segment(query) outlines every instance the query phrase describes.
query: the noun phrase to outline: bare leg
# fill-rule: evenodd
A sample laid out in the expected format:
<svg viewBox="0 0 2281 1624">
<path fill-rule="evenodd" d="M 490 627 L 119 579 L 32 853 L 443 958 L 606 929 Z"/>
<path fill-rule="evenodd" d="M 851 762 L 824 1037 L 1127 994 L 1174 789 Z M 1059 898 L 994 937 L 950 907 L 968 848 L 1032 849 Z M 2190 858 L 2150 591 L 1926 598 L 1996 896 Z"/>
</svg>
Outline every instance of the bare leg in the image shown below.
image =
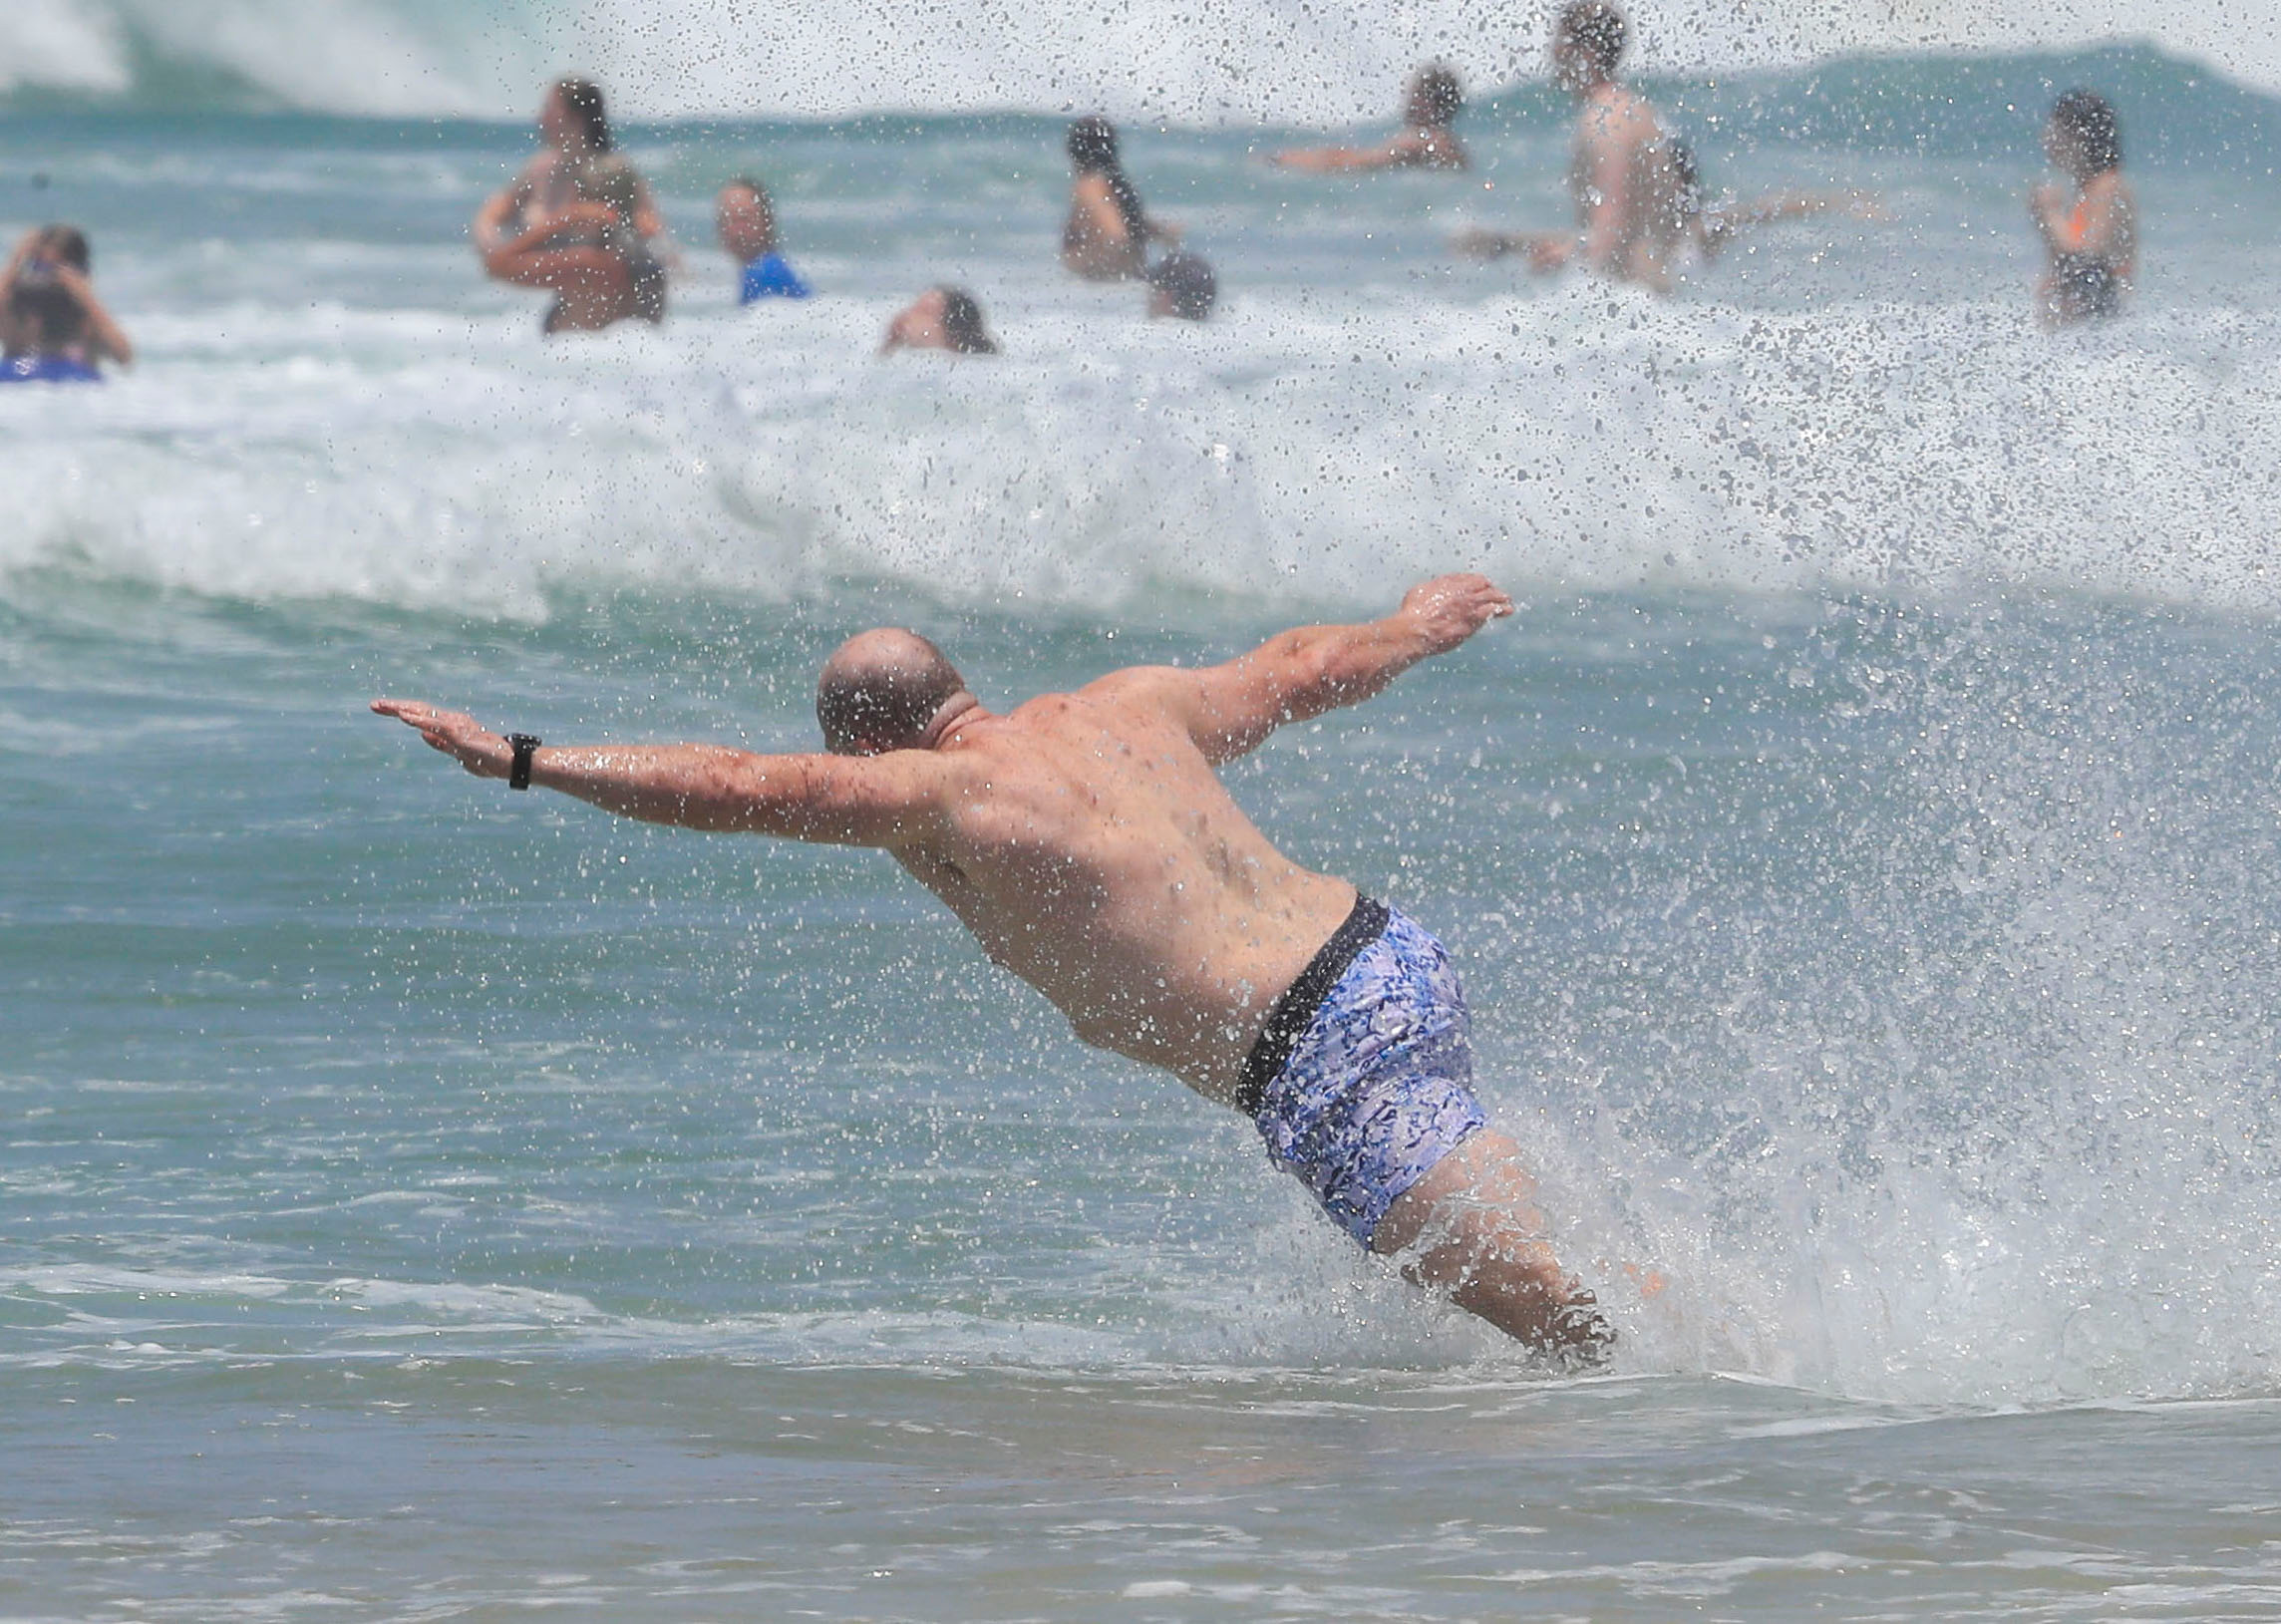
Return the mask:
<svg viewBox="0 0 2281 1624">
<path fill-rule="evenodd" d="M 1393 1204 L 1372 1237 L 1372 1249 L 1380 1254 L 1409 1253 L 1402 1272 L 1415 1283 L 1447 1292 L 1452 1301 L 1532 1348 L 1569 1359 L 1596 1361 L 1605 1357 L 1614 1335 L 1594 1306 L 1594 1299 L 1561 1269 L 1543 1238 L 1546 1226 L 1534 1203 L 1535 1181 L 1522 1166 L 1518 1144 L 1494 1129 L 1485 1129 L 1466 1140 Z"/>
</svg>

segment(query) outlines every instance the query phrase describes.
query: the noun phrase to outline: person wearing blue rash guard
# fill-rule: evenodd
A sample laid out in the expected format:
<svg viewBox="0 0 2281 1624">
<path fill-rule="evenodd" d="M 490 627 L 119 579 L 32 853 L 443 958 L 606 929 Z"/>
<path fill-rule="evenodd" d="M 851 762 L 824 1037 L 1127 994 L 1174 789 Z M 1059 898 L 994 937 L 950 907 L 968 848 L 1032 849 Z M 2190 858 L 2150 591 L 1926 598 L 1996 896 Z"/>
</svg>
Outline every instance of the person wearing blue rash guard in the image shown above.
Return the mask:
<svg viewBox="0 0 2281 1624">
<path fill-rule="evenodd" d="M 740 304 L 751 304 L 763 298 L 778 297 L 806 300 L 814 291 L 779 251 L 777 223 L 769 193 L 757 179 L 742 175 L 723 187 L 717 197 L 716 220 L 722 247 L 741 265 Z"/>
<path fill-rule="evenodd" d="M 47 355 L 22 355 L 0 360 L 0 383 L 99 383 L 103 381 L 100 370 L 66 357 Z"/>
<path fill-rule="evenodd" d="M 56 224 L 36 228 L 20 240 L 0 275 L 0 382 L 99 382 L 101 361 L 130 365 L 133 345 L 93 291 L 91 279 L 91 252 L 86 236 L 74 226 Z"/>
</svg>

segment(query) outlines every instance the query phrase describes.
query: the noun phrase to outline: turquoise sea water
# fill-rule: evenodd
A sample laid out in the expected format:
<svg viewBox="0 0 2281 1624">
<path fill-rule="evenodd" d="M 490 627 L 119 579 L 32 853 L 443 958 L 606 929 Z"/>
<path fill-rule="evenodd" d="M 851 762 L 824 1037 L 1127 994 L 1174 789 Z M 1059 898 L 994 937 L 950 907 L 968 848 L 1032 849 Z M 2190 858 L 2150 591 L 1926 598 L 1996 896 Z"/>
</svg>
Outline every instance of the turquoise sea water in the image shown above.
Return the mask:
<svg viewBox="0 0 2281 1624">
<path fill-rule="evenodd" d="M 1885 134 L 1712 122 L 1826 99 L 1806 78 L 1670 88 L 1726 185 L 1873 185 L 1900 218 L 1773 231 L 1667 304 L 1453 264 L 1438 245 L 1459 224 L 1556 219 L 1557 111 L 1519 91 L 1480 114 L 1471 179 L 1308 184 L 1247 162 L 1251 133 L 1136 132 L 1136 178 L 1221 266 L 1229 308 L 1205 329 L 1142 324 L 1132 290 L 1067 287 L 1050 265 L 1062 184 L 1049 118 L 651 127 L 632 139 L 690 252 L 667 328 L 540 348 L 528 298 L 479 283 L 459 230 L 526 139 L 496 127 L 49 108 L 0 121 L 3 223 L 80 218 L 143 364 L 105 389 L 0 398 L 0 1616 L 1044 1619 L 2281 1616 L 2277 819 L 2281 658 L 2267 548 L 2280 514 L 2269 103 L 2127 51 L 2085 60 L 1846 68 L 1891 104 L 2106 74 L 2150 123 L 2206 106 L 2211 126 L 2147 137 L 2144 294 L 2114 329 L 2047 338 L 2026 317 L 2033 111 Z M 1295 620 L 1378 612 L 1417 574 L 1469 565 L 1499 574 L 1524 611 L 1362 710 L 1289 732 L 1229 777 L 1292 854 L 1403 902 L 1452 941 L 1473 999 L 1485 1097 L 1540 1160 L 1561 1238 L 1626 1335 L 1606 1375 L 1556 1378 L 1358 1258 L 1230 1117 L 1071 1038 L 881 856 L 662 832 L 468 779 L 362 709 L 376 692 L 436 698 L 553 739 L 699 738 L 804 747 L 814 667 L 847 630 L 882 620 L 927 628 L 997 705 L 1132 661 L 1217 659 Z M 710 186 L 746 166 L 773 180 L 814 306 L 738 313 L 703 226 Z M 991 367 L 868 355 L 894 304 L 946 273 L 977 287 L 1009 352 Z M 1673 1281 L 1642 1303 L 1626 1262 Z"/>
</svg>

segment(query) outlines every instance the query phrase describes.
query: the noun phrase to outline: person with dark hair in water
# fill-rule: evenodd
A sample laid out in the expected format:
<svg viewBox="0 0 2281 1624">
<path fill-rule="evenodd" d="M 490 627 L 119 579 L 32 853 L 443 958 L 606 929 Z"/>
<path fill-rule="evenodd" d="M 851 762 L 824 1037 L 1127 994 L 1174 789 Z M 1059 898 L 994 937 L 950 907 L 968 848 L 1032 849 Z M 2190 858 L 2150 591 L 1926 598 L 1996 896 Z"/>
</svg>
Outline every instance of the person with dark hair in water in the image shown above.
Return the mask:
<svg viewBox="0 0 2281 1624">
<path fill-rule="evenodd" d="M 967 290 L 949 285 L 938 285 L 928 289 L 892 319 L 879 353 L 884 356 L 900 349 L 932 349 L 967 355 L 998 355 L 1000 347 L 987 331 L 979 302 Z"/>
<path fill-rule="evenodd" d="M 627 318 L 660 323 L 665 315 L 666 271 L 636 227 L 643 190 L 639 176 L 624 160 L 611 154 L 586 157 L 578 165 L 572 201 L 485 256 L 486 270 L 494 277 L 520 286 L 546 289 L 558 295 L 541 325 L 544 333 L 599 331 Z"/>
<path fill-rule="evenodd" d="M 2045 155 L 2073 181 L 2073 189 L 2047 182 L 2030 193 L 2030 214 L 2050 260 L 2036 292 L 2039 317 L 2049 327 L 2119 314 L 2135 274 L 2137 255 L 2136 205 L 2133 191 L 2121 175 L 2121 133 L 2113 104 L 2091 90 L 2073 89 L 2061 97 L 2052 110 L 2044 135 Z"/>
<path fill-rule="evenodd" d="M 99 362 L 108 361 L 131 366 L 134 354 L 129 339 L 95 293 L 92 283 L 92 252 L 86 235 L 73 225 L 51 224 L 31 230 L 17 243 L 0 277 L 0 382 L 100 382 Z"/>
<path fill-rule="evenodd" d="M 1217 295 L 1216 276 L 1210 264 L 1197 254 L 1178 250 L 1162 257 L 1145 273 L 1149 289 L 1147 309 L 1150 318 L 1173 318 L 1199 322 L 1207 319 L 1215 305 Z"/>
<path fill-rule="evenodd" d="M 1066 144 L 1074 174 L 1070 207 L 1062 239 L 1061 259 L 1066 269 L 1089 280 L 1124 280 L 1143 274 L 1146 246 L 1152 239 L 1175 244 L 1181 235 L 1177 227 L 1148 216 L 1122 165 L 1117 133 L 1107 118 L 1089 117 L 1072 122 Z"/>
<path fill-rule="evenodd" d="M 1679 210 L 1671 141 L 1651 104 L 1616 77 L 1629 35 L 1625 17 L 1609 0 L 1571 0 L 1556 18 L 1552 47 L 1554 80 L 1580 103 L 1567 183 L 1579 218 L 1575 233 L 1467 231 L 1456 240 L 1457 251 L 1479 257 L 1524 254 L 1533 269 L 1552 272 L 1575 262 L 1611 279 L 1637 282 L 1661 292 L 1669 285 L 1665 257 Z"/>
<path fill-rule="evenodd" d="M 579 170 L 589 162 L 614 154 L 615 142 L 600 89 L 590 80 L 572 77 L 554 81 L 545 95 L 537 122 L 546 147 L 526 162 L 513 180 L 487 200 L 474 219 L 472 235 L 479 255 L 486 258 L 549 222 L 551 217 L 578 202 Z M 647 187 L 636 174 L 631 225 L 645 243 L 662 236 L 664 225 Z"/>
<path fill-rule="evenodd" d="M 1317 172 L 1347 172 L 1409 167 L 1452 170 L 1468 168 L 1468 160 L 1452 127 L 1464 104 L 1462 85 L 1453 69 L 1438 63 L 1422 68 L 1410 81 L 1402 116 L 1403 129 L 1384 143 L 1367 147 L 1332 147 L 1288 150 L 1274 155 L 1272 162 L 1282 167 Z"/>
<path fill-rule="evenodd" d="M 740 175 L 721 188 L 716 201 L 716 222 L 722 246 L 741 267 L 739 303 L 748 305 L 768 297 L 807 299 L 814 291 L 780 252 L 777 221 L 770 195 L 759 179 Z"/>
<path fill-rule="evenodd" d="M 686 828 L 882 848 L 972 932 L 984 955 L 1047 998 L 1082 1041 L 1172 1074 L 1206 1100 L 1242 1112 L 1274 1165 L 1293 1173 L 1352 1242 L 1537 1351 L 1574 1364 L 1605 1358 L 1614 1335 L 1590 1293 L 1560 1265 L 1521 1144 L 1492 1126 L 1473 1090 L 1468 1010 L 1451 953 L 1418 919 L 1285 857 L 1232 799 L 1216 771 L 1262 746 L 1276 730 L 1367 701 L 1416 664 L 1456 649 L 1514 606 L 1488 579 L 1454 573 L 1413 586 L 1394 613 L 1369 623 L 1292 628 L 1223 665 L 1133 667 L 991 714 L 936 645 L 908 629 L 878 627 L 849 639 L 824 663 L 815 698 L 825 751 L 766 756 L 713 745 L 551 747 L 532 735 L 491 733 L 467 714 L 396 699 L 373 703 L 479 778 L 575 797 L 618 815 Z"/>
</svg>

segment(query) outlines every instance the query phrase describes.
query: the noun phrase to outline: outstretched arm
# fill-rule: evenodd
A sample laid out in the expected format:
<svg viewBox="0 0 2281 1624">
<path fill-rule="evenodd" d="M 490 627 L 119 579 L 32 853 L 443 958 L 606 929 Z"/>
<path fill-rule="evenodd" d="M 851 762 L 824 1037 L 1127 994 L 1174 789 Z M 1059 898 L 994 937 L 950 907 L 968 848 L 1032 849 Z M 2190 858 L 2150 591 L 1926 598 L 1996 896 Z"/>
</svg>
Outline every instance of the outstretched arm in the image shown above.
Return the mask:
<svg viewBox="0 0 2281 1624">
<path fill-rule="evenodd" d="M 1511 600 L 1483 576 L 1452 573 L 1414 586 L 1393 615 L 1366 624 L 1313 626 L 1285 632 L 1236 660 L 1196 672 L 1159 670 L 1148 674 L 1148 680 L 1162 684 L 1166 704 L 1183 721 L 1198 748 L 1215 764 L 1234 760 L 1260 745 L 1277 727 L 1371 698 L 1419 660 L 1457 648 L 1490 620 L 1513 612 Z"/>
<path fill-rule="evenodd" d="M 1280 167 L 1311 172 L 1351 172 L 1414 167 L 1463 169 L 1469 166 L 1463 147 L 1446 127 L 1413 126 L 1403 129 L 1380 145 L 1365 147 L 1331 147 L 1287 150 L 1271 156 L 1270 162 Z"/>
<path fill-rule="evenodd" d="M 608 228 L 617 223 L 617 215 L 605 205 L 580 201 L 568 205 L 512 238 L 484 251 L 482 256 L 487 273 L 493 278 L 529 286 L 550 287 L 579 266 L 604 266 L 618 257 L 590 239 L 557 244 L 555 238 L 581 229 Z"/>
<path fill-rule="evenodd" d="M 509 240 L 508 226 L 524 213 L 535 189 L 533 178 L 541 160 L 533 159 L 509 183 L 489 196 L 479 209 L 472 222 L 471 236 L 479 256 L 486 256 Z"/>
<path fill-rule="evenodd" d="M 943 802 L 943 765 L 925 752 L 898 752 L 868 758 L 811 755 L 764 756 L 722 747 L 689 744 L 657 747 L 542 747 L 532 755 L 530 783 L 584 800 L 622 816 L 711 831 L 756 832 L 820 842 L 891 846 L 932 829 Z M 477 777 L 503 779 L 509 776 L 513 752 L 507 738 L 484 729 L 470 716 L 414 702 L 382 699 L 370 708 L 416 728 L 430 746 L 452 756 Z"/>
<path fill-rule="evenodd" d="M 1452 250 L 1464 256 L 1485 260 L 1514 255 L 1526 256 L 1531 270 L 1546 273 L 1563 269 L 1576 253 L 1578 239 L 1571 233 L 1537 231 L 1516 233 L 1504 233 L 1475 228 L 1458 233 L 1452 240 Z"/>
<path fill-rule="evenodd" d="M 1285 150 L 1272 156 L 1270 162 L 1278 167 L 1309 172 L 1328 173 L 1376 170 L 1417 162 L 1417 159 L 1391 143 L 1371 148 L 1335 147 Z"/>
<path fill-rule="evenodd" d="M 47 227 L 34 227 L 19 239 L 0 272 L 0 348 L 11 354 L 29 345 L 36 336 L 23 330 L 25 326 L 15 315 L 13 294 L 18 277 L 28 262 L 44 247 L 47 237 Z"/>
<path fill-rule="evenodd" d="M 92 347 L 99 356 L 108 358 L 123 366 L 132 366 L 133 348 L 130 340 L 95 293 L 92 284 L 85 275 L 70 265 L 57 265 L 54 272 L 56 279 L 78 302 L 85 318 Z"/>
</svg>

